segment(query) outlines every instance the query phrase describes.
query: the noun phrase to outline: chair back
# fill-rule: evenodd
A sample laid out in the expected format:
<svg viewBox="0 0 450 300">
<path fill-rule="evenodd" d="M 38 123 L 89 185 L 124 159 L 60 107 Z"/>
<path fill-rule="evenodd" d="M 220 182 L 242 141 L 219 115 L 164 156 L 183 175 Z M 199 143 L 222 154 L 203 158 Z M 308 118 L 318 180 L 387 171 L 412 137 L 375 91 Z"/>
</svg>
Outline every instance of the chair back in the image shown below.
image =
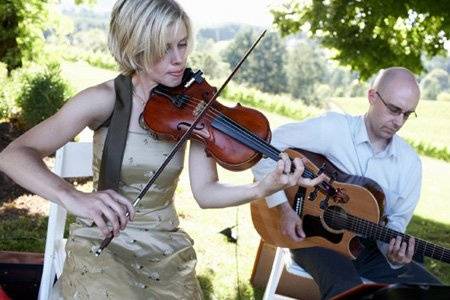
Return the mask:
<svg viewBox="0 0 450 300">
<path fill-rule="evenodd" d="M 43 300 L 49 299 L 52 287 L 55 281 L 55 275 L 57 279 L 61 275 L 65 258 L 65 240 L 63 237 L 67 213 L 65 209 L 52 201 L 50 207 L 44 259 L 44 263 L 38 299 Z M 92 176 L 92 167 L 93 151 L 91 142 L 69 142 L 57 151 L 54 165 L 53 172 L 63 178 L 75 178 Z"/>
</svg>

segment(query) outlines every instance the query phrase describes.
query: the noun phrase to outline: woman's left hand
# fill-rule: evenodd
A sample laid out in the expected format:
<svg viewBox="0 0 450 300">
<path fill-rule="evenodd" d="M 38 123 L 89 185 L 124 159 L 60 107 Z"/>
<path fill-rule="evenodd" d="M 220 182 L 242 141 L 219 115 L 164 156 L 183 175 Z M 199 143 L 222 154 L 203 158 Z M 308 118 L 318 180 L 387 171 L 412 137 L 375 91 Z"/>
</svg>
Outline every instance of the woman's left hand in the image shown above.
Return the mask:
<svg viewBox="0 0 450 300">
<path fill-rule="evenodd" d="M 284 152 L 280 154 L 281 159 L 277 162 L 277 166 L 272 172 L 267 174 L 258 184 L 258 188 L 259 188 L 263 197 L 268 196 L 278 191 L 283 190 L 287 188 L 292 186 L 299 185 L 305 187 L 309 187 L 314 186 L 326 179 L 326 175 L 322 174 L 317 177 L 313 179 L 301 177 L 303 173 L 305 168 L 303 159 L 295 158 L 293 161 L 295 168 L 294 172 L 291 172 L 291 161 L 288 155 Z"/>
</svg>

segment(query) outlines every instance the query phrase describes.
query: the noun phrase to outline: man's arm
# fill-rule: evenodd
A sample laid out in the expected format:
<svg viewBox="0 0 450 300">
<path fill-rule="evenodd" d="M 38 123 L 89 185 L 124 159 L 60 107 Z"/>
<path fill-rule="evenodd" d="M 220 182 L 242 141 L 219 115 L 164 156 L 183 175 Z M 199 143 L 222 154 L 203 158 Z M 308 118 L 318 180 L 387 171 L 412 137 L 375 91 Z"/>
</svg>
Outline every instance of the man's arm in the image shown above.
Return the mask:
<svg viewBox="0 0 450 300">
<path fill-rule="evenodd" d="M 329 120 L 325 115 L 320 117 L 311 119 L 305 121 L 286 124 L 274 130 L 271 144 L 281 152 L 288 148 L 299 148 L 320 153 L 325 153 L 331 141 L 330 137 L 326 135 L 332 132 L 328 130 Z M 301 241 L 305 236 L 302 227 L 302 222 L 299 216 L 293 211 L 288 202 L 284 191 L 280 191 L 266 197 L 268 207 L 279 210 L 281 214 L 281 231 L 293 241 Z M 275 167 L 275 162 L 268 158 L 262 160 L 251 169 L 256 180 L 260 180 Z"/>
</svg>

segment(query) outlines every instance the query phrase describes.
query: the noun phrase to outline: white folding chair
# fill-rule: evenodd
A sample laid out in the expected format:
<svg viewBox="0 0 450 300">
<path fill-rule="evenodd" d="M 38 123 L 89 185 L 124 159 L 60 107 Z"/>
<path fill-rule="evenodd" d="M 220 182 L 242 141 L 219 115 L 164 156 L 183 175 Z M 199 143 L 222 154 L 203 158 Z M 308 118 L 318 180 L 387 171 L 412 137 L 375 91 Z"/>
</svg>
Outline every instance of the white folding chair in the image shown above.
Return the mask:
<svg viewBox="0 0 450 300">
<path fill-rule="evenodd" d="M 39 293 L 38 300 L 48 300 L 55 279 L 61 275 L 65 258 L 65 245 L 66 241 L 63 237 L 67 212 L 63 207 L 51 202 L 50 207 L 44 259 L 44 263 Z M 57 151 L 53 172 L 58 175 L 64 178 L 71 178 L 92 176 L 92 159 L 93 155 L 91 142 L 70 142 Z"/>
<path fill-rule="evenodd" d="M 278 286 L 280 278 L 282 274 L 284 266 L 286 267 L 286 271 L 296 276 L 302 277 L 308 279 L 313 279 L 313 277 L 296 263 L 292 258 L 289 249 L 277 247 L 276 252 L 274 259 L 270 276 L 264 293 L 263 300 L 284 299 L 290 299 L 276 294 L 276 290 Z M 373 283 L 373 282 L 365 278 L 361 277 L 362 283 Z"/>
<path fill-rule="evenodd" d="M 286 267 L 286 271 L 294 275 L 310 279 L 313 277 L 292 260 L 289 250 L 290 249 L 277 247 L 269 279 L 264 293 L 263 300 L 284 299 L 289 299 L 280 295 L 276 294 L 276 290 L 278 286 L 279 281 L 283 271 L 283 268 Z"/>
</svg>

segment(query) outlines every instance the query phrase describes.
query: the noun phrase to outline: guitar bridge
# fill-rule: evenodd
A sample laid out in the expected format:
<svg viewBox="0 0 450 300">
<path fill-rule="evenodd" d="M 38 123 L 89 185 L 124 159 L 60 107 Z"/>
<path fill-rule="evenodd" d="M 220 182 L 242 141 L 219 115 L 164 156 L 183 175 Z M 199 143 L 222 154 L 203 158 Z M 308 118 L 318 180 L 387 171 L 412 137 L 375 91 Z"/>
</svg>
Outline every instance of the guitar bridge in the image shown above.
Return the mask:
<svg viewBox="0 0 450 300">
<path fill-rule="evenodd" d="M 299 187 L 295 195 L 294 203 L 293 208 L 295 212 L 296 212 L 298 216 L 302 217 L 304 200 L 306 192 L 306 188 L 299 186 Z"/>
</svg>

